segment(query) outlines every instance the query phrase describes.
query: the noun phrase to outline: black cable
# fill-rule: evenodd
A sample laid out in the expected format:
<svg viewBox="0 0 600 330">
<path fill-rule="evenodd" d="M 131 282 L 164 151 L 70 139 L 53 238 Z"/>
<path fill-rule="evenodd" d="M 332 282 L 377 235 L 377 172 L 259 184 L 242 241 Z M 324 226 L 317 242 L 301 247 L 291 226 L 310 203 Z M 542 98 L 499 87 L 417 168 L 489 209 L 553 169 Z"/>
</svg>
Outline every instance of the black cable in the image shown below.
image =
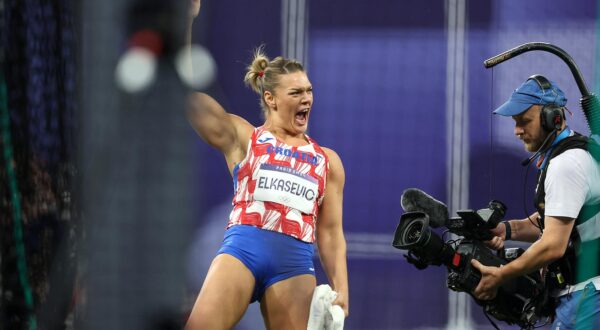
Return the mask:
<svg viewBox="0 0 600 330">
<path fill-rule="evenodd" d="M 524 181 L 523 188 L 523 199 L 522 197 L 523 203 L 523 209 L 526 216 L 529 221 L 543 233 L 543 229 L 540 225 L 535 223 L 530 217 L 529 213 L 527 209 L 526 197 L 526 193 L 528 174 L 531 164 L 528 164 L 526 168 Z"/>
<path fill-rule="evenodd" d="M 459 238 L 457 239 L 449 240 L 444 243 L 451 245 L 452 245 L 453 249 L 455 249 L 455 251 L 458 245 L 463 240 Z"/>
<path fill-rule="evenodd" d="M 550 318 L 548 317 L 546 317 L 546 319 L 544 323 L 540 325 L 532 327 L 535 329 L 539 328 L 544 327 L 550 323 Z"/>
<path fill-rule="evenodd" d="M 554 129 L 551 133 L 550 132 L 538 149 L 532 156 L 528 158 L 526 163 L 521 163 L 527 165 L 526 169 L 523 187 L 523 205 L 525 214 L 528 220 L 543 233 L 543 229 L 540 223 L 535 224 L 533 220 L 531 219 L 527 210 L 526 203 L 526 192 L 527 176 L 531 165 L 531 161 L 536 158 L 536 155 L 540 156 L 547 152 L 551 144 L 547 146 L 548 143 L 555 140 L 550 138 L 554 137 L 555 139 L 558 135 L 558 129 Z"/>
<path fill-rule="evenodd" d="M 492 179 L 494 171 L 494 164 L 493 157 L 494 153 L 493 132 L 493 128 L 494 128 L 492 119 L 493 115 L 493 111 L 489 111 L 491 112 L 489 124 L 490 130 L 490 152 L 489 163 L 490 175 L 489 186 L 488 199 L 492 200 L 493 188 L 493 181 Z M 494 71 L 492 67 L 491 78 L 491 105 L 493 108 L 494 100 Z"/>
<path fill-rule="evenodd" d="M 450 231 L 451 230 L 447 229 L 443 231 L 441 236 L 442 236 L 443 241 L 445 236 L 445 235 L 449 233 Z"/>
<path fill-rule="evenodd" d="M 483 311 L 484 315 L 488 320 L 493 327 L 497 330 L 500 330 L 500 328 L 495 324 L 486 311 L 484 307 Z"/>
</svg>

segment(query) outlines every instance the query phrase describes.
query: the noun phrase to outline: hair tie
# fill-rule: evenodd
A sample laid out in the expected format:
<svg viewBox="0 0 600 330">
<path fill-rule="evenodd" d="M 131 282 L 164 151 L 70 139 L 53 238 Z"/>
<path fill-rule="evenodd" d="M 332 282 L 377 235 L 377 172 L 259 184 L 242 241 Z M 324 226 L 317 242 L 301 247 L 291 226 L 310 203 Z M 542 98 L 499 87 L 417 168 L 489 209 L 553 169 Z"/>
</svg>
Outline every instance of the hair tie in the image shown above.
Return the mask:
<svg viewBox="0 0 600 330">
<path fill-rule="evenodd" d="M 259 71 L 258 74 L 258 76 L 262 78 L 264 75 L 264 71 Z"/>
</svg>

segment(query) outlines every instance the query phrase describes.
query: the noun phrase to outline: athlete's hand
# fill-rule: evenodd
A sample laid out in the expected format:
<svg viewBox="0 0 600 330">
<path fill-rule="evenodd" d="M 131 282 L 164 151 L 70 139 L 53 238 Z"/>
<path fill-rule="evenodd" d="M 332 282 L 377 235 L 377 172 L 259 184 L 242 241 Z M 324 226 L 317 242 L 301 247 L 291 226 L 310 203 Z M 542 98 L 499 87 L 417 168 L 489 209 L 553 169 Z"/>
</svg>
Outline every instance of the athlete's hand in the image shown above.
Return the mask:
<svg viewBox="0 0 600 330">
<path fill-rule="evenodd" d="M 198 16 L 200 10 L 201 4 L 201 0 L 189 0 L 190 2 L 190 6 L 188 14 L 189 14 L 190 19 L 192 19 L 192 20 Z"/>
<path fill-rule="evenodd" d="M 340 306 L 343 310 L 346 317 L 348 317 L 349 313 L 349 303 L 348 294 L 343 292 L 337 292 L 337 296 L 335 300 L 332 303 L 332 305 L 336 305 Z"/>
</svg>

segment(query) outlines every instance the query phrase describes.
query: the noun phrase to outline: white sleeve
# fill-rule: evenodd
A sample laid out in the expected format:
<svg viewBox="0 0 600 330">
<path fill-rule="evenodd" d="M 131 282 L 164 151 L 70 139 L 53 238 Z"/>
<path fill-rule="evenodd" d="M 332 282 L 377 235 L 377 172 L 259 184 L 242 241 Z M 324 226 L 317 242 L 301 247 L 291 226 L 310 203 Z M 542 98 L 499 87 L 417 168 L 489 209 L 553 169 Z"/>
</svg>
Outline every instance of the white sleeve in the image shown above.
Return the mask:
<svg viewBox="0 0 600 330">
<path fill-rule="evenodd" d="M 589 182 L 587 178 L 591 169 L 590 164 L 588 164 L 591 160 L 589 153 L 582 149 L 572 149 L 566 151 L 552 159 L 548 166 L 545 183 L 543 183 L 545 188 L 545 214 L 549 216 L 558 216 L 576 218 L 589 195 L 590 191 Z"/>
</svg>

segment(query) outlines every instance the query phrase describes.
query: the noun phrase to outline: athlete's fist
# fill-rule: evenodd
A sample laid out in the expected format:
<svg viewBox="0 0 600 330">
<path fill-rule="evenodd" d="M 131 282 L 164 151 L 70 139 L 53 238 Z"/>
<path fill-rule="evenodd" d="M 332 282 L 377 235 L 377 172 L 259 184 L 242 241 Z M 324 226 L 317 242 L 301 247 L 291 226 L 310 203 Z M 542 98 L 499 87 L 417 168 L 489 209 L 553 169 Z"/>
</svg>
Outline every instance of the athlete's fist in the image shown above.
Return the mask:
<svg viewBox="0 0 600 330">
<path fill-rule="evenodd" d="M 201 5 L 201 0 L 189 0 L 190 2 L 189 12 L 188 13 L 190 18 L 192 19 L 196 18 L 199 13 Z"/>
</svg>

